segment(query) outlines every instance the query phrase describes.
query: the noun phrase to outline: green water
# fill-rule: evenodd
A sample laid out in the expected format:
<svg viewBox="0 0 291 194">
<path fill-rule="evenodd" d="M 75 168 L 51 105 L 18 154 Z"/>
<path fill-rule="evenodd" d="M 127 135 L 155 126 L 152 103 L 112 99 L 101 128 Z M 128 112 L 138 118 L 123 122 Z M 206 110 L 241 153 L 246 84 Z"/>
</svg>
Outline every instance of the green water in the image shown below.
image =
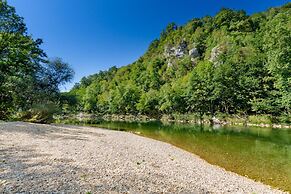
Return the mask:
<svg viewBox="0 0 291 194">
<path fill-rule="evenodd" d="M 144 136 L 169 143 L 200 156 L 208 162 L 222 167 L 226 169 L 273 186 L 280 189 L 291 192 L 291 130 L 285 129 L 256 128 L 254 127 L 213 127 L 196 125 L 176 124 L 163 124 L 158 122 L 140 123 L 116 122 L 102 122 L 96 126 L 111 129 L 129 131 Z"/>
</svg>

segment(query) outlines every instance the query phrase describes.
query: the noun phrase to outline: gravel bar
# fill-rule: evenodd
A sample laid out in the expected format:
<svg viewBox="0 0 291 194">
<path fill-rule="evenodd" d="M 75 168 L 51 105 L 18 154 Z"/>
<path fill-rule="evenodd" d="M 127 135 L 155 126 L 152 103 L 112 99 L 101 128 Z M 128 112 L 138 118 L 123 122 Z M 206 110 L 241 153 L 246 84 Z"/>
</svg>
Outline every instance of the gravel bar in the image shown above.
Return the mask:
<svg viewBox="0 0 291 194">
<path fill-rule="evenodd" d="M 251 193 L 284 193 L 271 187 L 225 170 L 217 166 L 212 165 L 195 155 L 166 143 L 139 136 L 131 133 L 88 127 L 61 125 L 45 125 L 17 122 L 1 122 L 0 127 L 0 193 L 117 193 Z"/>
</svg>

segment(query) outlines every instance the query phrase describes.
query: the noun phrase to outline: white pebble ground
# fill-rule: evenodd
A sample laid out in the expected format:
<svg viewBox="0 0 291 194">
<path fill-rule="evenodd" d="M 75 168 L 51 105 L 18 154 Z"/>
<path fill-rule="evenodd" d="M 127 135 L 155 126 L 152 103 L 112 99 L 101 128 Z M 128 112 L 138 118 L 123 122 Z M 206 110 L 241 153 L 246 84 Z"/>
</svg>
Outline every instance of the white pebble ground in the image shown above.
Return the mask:
<svg viewBox="0 0 291 194">
<path fill-rule="evenodd" d="M 0 127 L 0 193 L 84 193 L 88 192 L 95 193 L 251 193 L 283 193 L 271 187 L 225 170 L 217 166 L 208 163 L 197 156 L 175 147 L 169 144 L 138 136 L 130 133 L 87 127 L 42 125 L 18 122 L 1 122 Z"/>
</svg>

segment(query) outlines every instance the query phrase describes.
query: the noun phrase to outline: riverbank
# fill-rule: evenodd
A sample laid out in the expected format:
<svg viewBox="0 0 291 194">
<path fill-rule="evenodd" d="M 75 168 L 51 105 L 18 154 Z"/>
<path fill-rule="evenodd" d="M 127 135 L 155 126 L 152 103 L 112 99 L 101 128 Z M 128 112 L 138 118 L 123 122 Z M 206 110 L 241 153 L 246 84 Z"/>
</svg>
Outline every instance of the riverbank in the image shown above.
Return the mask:
<svg viewBox="0 0 291 194">
<path fill-rule="evenodd" d="M 277 122 L 281 119 L 277 118 L 273 118 L 268 115 L 254 115 L 246 117 L 235 115 L 218 115 L 213 117 L 207 116 L 200 118 L 196 115 L 185 114 L 185 115 L 180 114 L 164 115 L 157 117 L 153 117 L 145 115 L 98 115 L 83 113 L 73 114 L 62 116 L 55 116 L 55 123 L 66 124 L 97 124 L 101 121 L 115 121 L 136 122 L 140 122 L 159 121 L 164 123 L 168 123 L 205 124 L 209 125 L 232 126 L 239 126 L 262 127 L 284 129 L 291 129 L 290 118 L 284 118 L 289 122 Z"/>
<path fill-rule="evenodd" d="M 263 184 L 227 171 L 219 167 L 211 165 L 197 156 L 165 143 L 142 137 L 126 132 L 114 131 L 88 127 L 60 125 L 42 125 L 18 122 L 0 124 L 0 193 L 35 192 L 86 192 L 146 193 L 156 192 L 161 193 L 165 192 L 176 193 L 180 192 L 189 193 L 282 193 Z"/>
</svg>

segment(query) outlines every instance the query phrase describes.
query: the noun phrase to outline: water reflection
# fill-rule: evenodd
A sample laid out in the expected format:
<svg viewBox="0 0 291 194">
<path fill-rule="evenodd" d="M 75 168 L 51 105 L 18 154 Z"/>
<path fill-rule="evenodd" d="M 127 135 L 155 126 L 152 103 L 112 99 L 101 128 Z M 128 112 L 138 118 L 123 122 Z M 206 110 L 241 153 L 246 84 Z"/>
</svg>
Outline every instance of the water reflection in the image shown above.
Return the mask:
<svg viewBox="0 0 291 194">
<path fill-rule="evenodd" d="M 223 167 L 228 170 L 235 172 L 288 191 L 291 191 L 291 130 L 285 129 L 277 129 L 253 127 L 242 127 L 208 126 L 185 124 L 165 124 L 158 122 L 139 123 L 135 122 L 131 123 L 125 122 L 102 122 L 96 126 L 112 129 L 128 131 L 136 133 L 140 135 L 167 142 L 198 155 L 209 162 Z"/>
</svg>

